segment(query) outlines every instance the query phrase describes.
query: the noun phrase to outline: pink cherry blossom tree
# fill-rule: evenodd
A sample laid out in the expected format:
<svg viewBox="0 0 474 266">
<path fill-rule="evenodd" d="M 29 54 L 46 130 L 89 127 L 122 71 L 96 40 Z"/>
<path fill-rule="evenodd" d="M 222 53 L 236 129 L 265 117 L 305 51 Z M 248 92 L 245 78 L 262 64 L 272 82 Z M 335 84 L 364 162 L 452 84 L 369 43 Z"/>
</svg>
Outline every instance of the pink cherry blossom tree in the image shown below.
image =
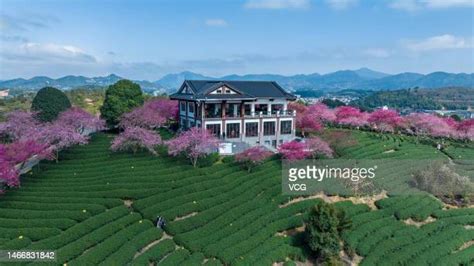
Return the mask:
<svg viewBox="0 0 474 266">
<path fill-rule="evenodd" d="M 459 134 L 460 137 L 469 140 L 474 140 L 474 118 L 472 119 L 467 119 L 460 122 L 457 126 L 457 130 Z"/>
<path fill-rule="evenodd" d="M 54 156 L 57 163 L 59 159 L 59 151 L 77 145 L 88 144 L 88 136 L 83 135 L 79 133 L 72 127 L 60 121 L 55 121 L 57 122 L 45 124 L 42 129 L 35 133 L 31 138 L 42 144 L 48 145 L 50 150 Z"/>
<path fill-rule="evenodd" d="M 418 113 L 413 113 L 403 118 L 403 122 L 405 126 L 408 131 L 417 135 L 425 135 L 435 137 L 455 137 L 457 134 L 456 130 L 450 126 L 448 122 L 444 118 L 434 115 L 430 114 Z"/>
<path fill-rule="evenodd" d="M 301 160 L 307 158 L 312 154 L 305 143 L 294 141 L 290 141 L 292 142 L 287 142 L 282 144 L 278 147 L 278 151 L 282 156 L 285 159 L 290 161 L 294 161 Z"/>
<path fill-rule="evenodd" d="M 28 139 L 28 135 L 33 134 L 39 130 L 42 126 L 40 122 L 34 118 L 34 113 L 21 111 L 14 111 L 7 114 L 5 122 L 0 123 L 0 140 L 3 136 L 4 139 L 11 141 L 22 139 Z"/>
<path fill-rule="evenodd" d="M 6 144 L 0 144 L 0 182 L 5 186 L 12 187 L 19 186 L 20 183 L 19 176 L 25 164 L 34 156 L 39 160 L 51 158 L 51 153 L 48 148 L 48 145 L 38 143 L 32 140 L 25 141 L 16 141 L 12 143 Z"/>
<path fill-rule="evenodd" d="M 215 151 L 219 146 L 218 140 L 209 132 L 201 128 L 193 127 L 188 130 L 183 132 L 173 139 L 166 142 L 168 149 L 168 153 L 172 156 L 176 156 L 183 155 L 190 160 L 193 166 L 196 167 L 198 159 L 206 156 L 211 153 Z"/>
<path fill-rule="evenodd" d="M 250 172 L 252 168 L 262 163 L 266 159 L 272 155 L 272 152 L 268 151 L 268 150 L 261 146 L 255 146 L 250 148 L 249 148 L 235 156 L 235 160 L 243 165 L 244 168 L 248 170 L 248 172 Z"/>
<path fill-rule="evenodd" d="M 178 106 L 177 101 L 170 100 L 166 99 L 155 99 L 146 102 L 143 106 L 136 108 L 130 112 L 123 115 L 119 124 L 120 128 L 135 127 L 140 127 L 150 129 L 155 129 L 160 127 L 164 125 L 171 120 L 176 120 L 178 115 Z"/>
<path fill-rule="evenodd" d="M 0 194 L 3 194 L 6 187 L 14 187 L 19 185 L 19 173 L 18 169 L 15 168 L 15 165 L 10 162 L 0 160 Z"/>
<path fill-rule="evenodd" d="M 317 104 L 310 105 L 308 108 L 308 112 L 309 112 L 315 115 L 320 122 L 325 123 L 331 123 L 335 122 L 336 118 L 336 116 L 334 110 L 329 108 L 325 104 L 321 103 L 317 103 Z"/>
<path fill-rule="evenodd" d="M 308 133 L 314 133 L 323 129 L 323 126 L 315 113 L 311 112 L 309 110 L 304 113 L 299 115 L 297 114 L 296 120 L 295 123 L 296 127 L 300 129 L 301 131 L 302 136 L 305 137 L 307 132 Z"/>
<path fill-rule="evenodd" d="M 350 106 L 342 106 L 337 108 L 336 108 L 335 112 L 336 116 L 336 122 L 339 124 L 357 127 L 366 125 L 367 124 L 368 114 L 360 111 L 358 108 Z"/>
<path fill-rule="evenodd" d="M 305 143 L 308 150 L 310 151 L 313 158 L 317 158 L 322 155 L 329 158 L 332 158 L 333 154 L 333 152 L 328 143 L 322 140 L 321 138 L 317 137 L 312 137 L 305 139 Z"/>
<path fill-rule="evenodd" d="M 96 117 L 82 109 L 78 107 L 73 107 L 61 113 L 56 121 L 56 123 L 73 128 L 77 133 L 82 134 L 86 132 L 93 132 L 105 129 L 105 121 L 97 117 Z"/>
<path fill-rule="evenodd" d="M 296 128 L 300 130 L 303 137 L 308 133 L 313 133 L 321 130 L 323 127 L 321 118 L 317 108 L 309 108 L 303 104 L 295 102 L 288 105 L 288 109 L 296 112 L 295 124 Z"/>
<path fill-rule="evenodd" d="M 371 124 L 373 128 L 379 131 L 384 132 L 394 132 L 397 127 L 401 126 L 402 119 L 397 111 L 389 109 L 379 109 L 369 114 L 367 121 L 367 122 Z"/>
<path fill-rule="evenodd" d="M 114 151 L 131 151 L 135 153 L 140 149 L 146 150 L 155 155 L 157 154 L 155 150 L 156 146 L 162 143 L 161 137 L 156 133 L 154 131 L 138 127 L 128 127 L 114 139 L 112 143 L 111 150 Z"/>
</svg>

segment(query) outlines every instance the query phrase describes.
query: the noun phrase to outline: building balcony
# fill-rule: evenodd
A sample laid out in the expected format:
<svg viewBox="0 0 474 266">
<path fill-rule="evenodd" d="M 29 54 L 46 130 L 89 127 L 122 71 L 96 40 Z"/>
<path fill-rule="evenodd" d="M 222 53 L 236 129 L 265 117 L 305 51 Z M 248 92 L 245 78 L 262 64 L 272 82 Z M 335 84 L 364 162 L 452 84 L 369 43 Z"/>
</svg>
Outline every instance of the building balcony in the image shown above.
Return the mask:
<svg viewBox="0 0 474 266">
<path fill-rule="evenodd" d="M 204 118 L 206 120 L 221 120 L 225 118 L 227 120 L 231 120 L 233 119 L 238 120 L 244 118 L 244 119 L 261 118 L 267 118 L 288 117 L 292 117 L 296 116 L 296 111 L 278 111 L 274 112 L 255 112 L 248 114 L 244 114 L 244 116 L 223 116 L 225 117 L 219 116 L 215 116 L 209 115 Z"/>
</svg>

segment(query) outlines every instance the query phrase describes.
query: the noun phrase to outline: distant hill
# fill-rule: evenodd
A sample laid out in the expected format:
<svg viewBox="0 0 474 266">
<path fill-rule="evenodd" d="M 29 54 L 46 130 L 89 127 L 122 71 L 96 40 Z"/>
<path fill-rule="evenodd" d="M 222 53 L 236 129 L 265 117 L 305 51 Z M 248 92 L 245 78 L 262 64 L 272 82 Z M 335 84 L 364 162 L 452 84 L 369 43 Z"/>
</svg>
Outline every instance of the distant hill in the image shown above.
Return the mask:
<svg viewBox="0 0 474 266">
<path fill-rule="evenodd" d="M 290 91 L 309 91 L 314 90 L 330 92 L 345 90 L 395 90 L 419 87 L 424 88 L 459 87 L 474 88 L 474 74 L 437 72 L 431 73 L 426 75 L 417 73 L 403 73 L 392 75 L 368 69 L 367 67 L 355 70 L 343 70 L 322 75 L 317 73 L 309 74 L 301 74 L 289 76 L 274 74 L 260 74 L 238 75 L 233 74 L 221 77 L 211 77 L 188 71 L 166 75 L 160 79 L 153 82 L 147 81 L 136 81 L 145 91 L 152 92 L 165 92 L 172 93 L 180 86 L 185 79 L 211 79 L 258 81 L 261 80 L 272 80 L 277 82 L 282 86 Z M 48 77 L 40 76 L 29 79 L 16 79 L 0 81 L 0 88 L 22 89 L 35 90 L 45 86 L 52 86 L 67 90 L 75 87 L 92 86 L 108 86 L 123 78 L 116 75 L 112 74 L 105 77 L 96 77 L 90 78 L 82 76 L 67 76 L 56 79 L 52 79 Z"/>
<path fill-rule="evenodd" d="M 23 78 L 1 81 L 0 82 L 0 88 L 20 89 L 29 90 L 38 90 L 41 88 L 48 86 L 52 86 L 63 90 L 67 90 L 79 87 L 101 87 L 110 85 L 124 78 L 118 76 L 114 74 L 103 77 L 94 77 L 90 78 L 82 76 L 73 76 L 71 75 L 62 77 L 57 79 L 53 79 L 48 77 L 40 76 L 34 77 L 30 79 L 21 79 Z M 162 90 L 163 87 L 148 81 L 137 81 L 133 81 L 137 83 L 146 91 L 151 91 Z"/>
<path fill-rule="evenodd" d="M 426 89 L 410 89 L 387 91 L 379 91 L 352 102 L 351 104 L 356 105 L 365 109 L 370 109 L 380 107 L 385 105 L 391 108 L 403 109 L 407 108 L 415 110 L 428 109 L 435 109 L 464 110 L 474 107 L 474 89 L 450 87 L 448 88 Z"/>
<path fill-rule="evenodd" d="M 417 73 L 403 73 L 392 75 L 371 70 L 367 68 L 363 68 L 356 70 L 344 70 L 322 75 L 317 73 L 309 74 L 303 74 L 288 76 L 273 74 L 230 75 L 219 77 L 210 77 L 187 71 L 175 74 L 170 74 L 155 82 L 170 92 L 175 91 L 182 83 L 186 79 L 212 79 L 258 81 L 265 80 L 272 80 L 277 82 L 285 88 L 291 91 L 308 91 L 313 90 L 324 91 L 357 90 L 395 90 L 418 87 L 427 88 L 457 87 L 474 88 L 474 74 L 457 74 L 442 72 L 436 72 L 425 75 Z"/>
</svg>

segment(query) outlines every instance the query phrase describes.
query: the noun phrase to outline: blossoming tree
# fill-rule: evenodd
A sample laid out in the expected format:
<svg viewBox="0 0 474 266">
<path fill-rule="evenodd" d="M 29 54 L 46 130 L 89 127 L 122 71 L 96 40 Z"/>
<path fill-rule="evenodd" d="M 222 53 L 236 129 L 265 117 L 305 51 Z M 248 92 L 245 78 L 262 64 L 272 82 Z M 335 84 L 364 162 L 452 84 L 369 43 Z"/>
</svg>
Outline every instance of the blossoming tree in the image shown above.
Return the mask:
<svg viewBox="0 0 474 266">
<path fill-rule="evenodd" d="M 150 129 L 155 129 L 165 125 L 168 121 L 172 120 L 176 120 L 178 115 L 178 106 L 177 101 L 170 100 L 166 99 L 156 99 L 145 102 L 143 106 L 135 108 L 130 112 L 122 115 L 119 125 L 121 128 L 134 127 L 140 127 Z"/>
<path fill-rule="evenodd" d="M 112 151 L 131 151 L 135 153 L 140 149 L 144 149 L 155 155 L 157 154 L 155 150 L 156 146 L 162 143 L 161 137 L 153 131 L 146 129 L 138 127 L 127 127 L 122 133 L 113 140 L 111 148 Z"/>
<path fill-rule="evenodd" d="M 370 114 L 367 120 L 367 122 L 371 124 L 376 130 L 384 132 L 394 132 L 396 128 L 397 128 L 401 125 L 402 119 L 398 113 L 397 111 L 388 109 L 378 109 Z"/>
<path fill-rule="evenodd" d="M 183 132 L 173 139 L 166 142 L 168 149 L 168 153 L 172 156 L 176 156 L 183 155 L 190 160 L 193 166 L 196 167 L 198 159 L 204 157 L 213 152 L 219 147 L 218 140 L 211 133 L 204 129 L 195 127 L 188 130 Z"/>
<path fill-rule="evenodd" d="M 272 153 L 266 149 L 260 146 L 256 146 L 249 148 L 235 156 L 235 160 L 243 165 L 244 168 L 248 170 L 248 172 L 250 172 L 252 168 L 262 163 L 266 159 L 272 155 Z"/>
<path fill-rule="evenodd" d="M 322 155 L 329 158 L 332 158 L 333 154 L 333 152 L 328 143 L 318 137 L 317 137 L 306 138 L 305 143 L 307 148 L 310 152 L 313 158 L 316 158 Z"/>
<path fill-rule="evenodd" d="M 357 108 L 350 106 L 344 106 L 336 108 L 335 112 L 336 118 L 336 122 L 339 124 L 357 127 L 366 125 L 368 117 L 367 118 L 367 113 L 362 112 Z"/>
<path fill-rule="evenodd" d="M 308 148 L 306 144 L 301 142 L 293 141 L 289 142 L 287 142 L 282 144 L 278 147 L 278 151 L 282 156 L 285 159 L 291 161 L 295 161 L 304 159 L 309 157 L 312 153 Z"/>
<path fill-rule="evenodd" d="M 105 129 L 105 121 L 96 117 L 82 109 L 77 107 L 73 107 L 61 113 L 56 121 L 56 122 L 65 126 L 72 127 L 77 133 L 82 134 L 89 132 L 93 132 Z"/>
</svg>

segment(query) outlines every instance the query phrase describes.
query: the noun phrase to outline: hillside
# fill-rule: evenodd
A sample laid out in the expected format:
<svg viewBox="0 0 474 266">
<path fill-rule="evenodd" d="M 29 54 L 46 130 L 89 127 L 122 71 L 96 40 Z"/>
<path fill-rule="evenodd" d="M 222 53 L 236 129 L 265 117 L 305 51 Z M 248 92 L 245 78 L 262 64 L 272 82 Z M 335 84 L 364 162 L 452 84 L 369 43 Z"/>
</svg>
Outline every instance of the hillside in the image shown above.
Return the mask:
<svg viewBox="0 0 474 266">
<path fill-rule="evenodd" d="M 451 87 L 450 88 L 428 89 L 409 89 L 390 91 L 385 91 L 375 92 L 356 101 L 352 102 L 352 104 L 365 108 L 374 108 L 386 105 L 393 108 L 408 108 L 417 110 L 422 109 L 441 109 L 443 108 L 453 110 L 465 110 L 470 107 L 474 107 L 474 90 L 472 89 Z"/>
<path fill-rule="evenodd" d="M 431 145 L 422 144 L 410 137 L 352 131 L 358 144 L 341 150 L 342 159 L 378 159 L 376 186 L 386 190 L 390 196 L 384 195 L 367 206 L 363 198 L 359 199 L 320 195 L 306 198 L 281 194 L 281 162 L 273 157 L 250 173 L 233 163 L 225 162 L 202 168 L 195 169 L 187 162 L 164 156 L 153 156 L 143 153 L 132 154 L 112 153 L 109 149 L 113 135 L 97 134 L 89 144 L 63 152 L 59 163 L 45 162 L 31 174 L 22 177 L 22 187 L 0 197 L 0 250 L 56 250 L 56 264 L 79 265 L 113 265 L 119 264 L 144 265 L 270 265 L 287 260 L 305 263 L 311 259 L 302 242 L 301 229 L 308 209 L 323 200 L 335 203 L 336 207 L 345 210 L 352 221 L 352 228 L 343 235 L 345 241 L 361 260 L 361 265 L 391 264 L 396 265 L 466 265 L 474 259 L 474 232 L 468 228 L 474 223 L 474 208 L 446 209 L 440 201 L 430 195 L 415 190 L 408 185 L 411 175 L 409 169 L 420 165 L 420 159 L 448 159 L 446 154 L 438 151 Z M 472 172 L 473 148 L 450 146 L 447 151 L 453 159 L 462 157 L 469 161 L 453 160 L 453 164 Z M 153 221 L 159 215 L 165 217 L 167 222 L 163 230 L 155 227 Z M 409 225 L 410 221 L 427 225 L 417 226 Z"/>
</svg>

